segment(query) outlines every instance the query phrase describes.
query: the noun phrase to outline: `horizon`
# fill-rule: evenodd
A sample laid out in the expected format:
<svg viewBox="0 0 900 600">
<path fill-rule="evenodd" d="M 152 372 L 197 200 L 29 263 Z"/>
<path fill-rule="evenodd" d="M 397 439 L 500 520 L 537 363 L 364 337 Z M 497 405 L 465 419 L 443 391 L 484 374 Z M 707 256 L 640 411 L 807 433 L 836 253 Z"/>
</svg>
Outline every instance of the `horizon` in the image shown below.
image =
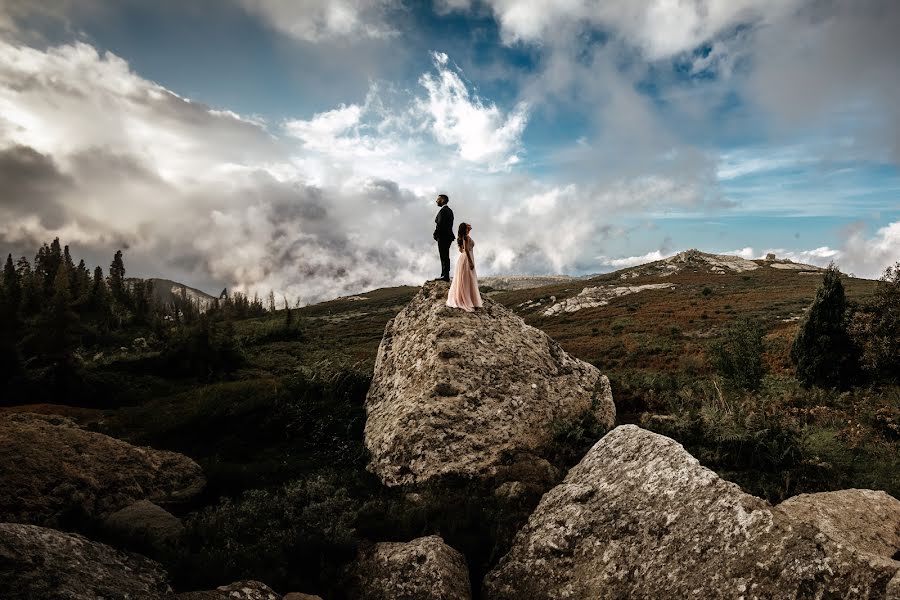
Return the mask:
<svg viewBox="0 0 900 600">
<path fill-rule="evenodd" d="M 472 222 L 480 276 L 600 274 L 664 258 L 690 248 L 756 259 L 768 254 L 822 267 L 833 261 L 845 272 L 874 280 L 900 257 L 900 70 L 896 66 L 900 3 L 881 1 L 817 3 L 811 0 L 672 3 L 512 3 L 490 0 L 284 2 L 277 0 L 201 0 L 186 6 L 152 6 L 136 1 L 36 2 L 9 0 L 0 5 L 0 183 L 7 192 L 0 206 L 0 249 L 30 260 L 40 244 L 58 236 L 79 257 L 106 270 L 116 248 L 123 248 L 129 276 L 166 278 L 194 288 L 285 295 L 309 303 L 388 286 L 418 284 L 437 275 L 440 266 L 431 236 L 437 193 L 447 193 L 458 221 Z"/>
</svg>

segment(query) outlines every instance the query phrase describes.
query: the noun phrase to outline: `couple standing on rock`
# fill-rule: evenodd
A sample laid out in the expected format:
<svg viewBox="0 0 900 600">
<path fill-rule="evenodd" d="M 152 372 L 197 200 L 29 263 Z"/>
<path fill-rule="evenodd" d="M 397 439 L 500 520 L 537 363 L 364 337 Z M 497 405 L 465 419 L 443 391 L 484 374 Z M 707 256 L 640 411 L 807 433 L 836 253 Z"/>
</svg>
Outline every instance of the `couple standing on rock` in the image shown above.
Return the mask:
<svg viewBox="0 0 900 600">
<path fill-rule="evenodd" d="M 433 237 L 437 241 L 442 268 L 441 276 L 437 279 L 451 283 L 446 304 L 451 307 L 458 308 L 471 312 L 482 306 L 482 300 L 479 292 L 473 252 L 474 242 L 471 237 L 472 225 L 465 223 L 460 223 L 456 237 L 453 233 L 454 214 L 448 205 L 449 199 L 447 195 L 441 193 L 436 200 L 437 205 L 441 207 L 435 219 L 436 228 Z M 459 252 L 454 278 L 450 279 L 450 262 L 449 249 L 455 239 Z"/>
</svg>

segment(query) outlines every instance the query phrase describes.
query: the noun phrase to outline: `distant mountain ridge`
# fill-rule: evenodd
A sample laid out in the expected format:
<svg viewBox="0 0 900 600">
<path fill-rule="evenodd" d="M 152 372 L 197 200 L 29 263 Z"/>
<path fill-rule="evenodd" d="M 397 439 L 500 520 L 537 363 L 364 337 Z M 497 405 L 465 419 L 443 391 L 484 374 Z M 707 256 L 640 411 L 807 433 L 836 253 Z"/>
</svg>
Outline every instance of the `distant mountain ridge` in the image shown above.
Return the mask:
<svg viewBox="0 0 900 600">
<path fill-rule="evenodd" d="M 613 272 L 620 274 L 619 279 L 626 279 L 644 276 L 666 276 L 686 271 L 693 272 L 708 272 L 712 274 L 723 274 L 727 272 L 737 273 L 751 271 L 761 268 L 772 268 L 786 270 L 806 271 L 813 273 L 822 272 L 822 268 L 817 266 L 794 262 L 788 259 L 778 259 L 775 254 L 769 254 L 763 259 L 747 259 L 739 256 L 708 253 L 695 249 L 689 249 L 666 258 Z"/>
<path fill-rule="evenodd" d="M 161 304 L 172 304 L 183 295 L 188 299 L 198 305 L 201 311 L 205 311 L 215 305 L 217 298 L 205 292 L 178 282 L 166 279 L 158 278 L 150 278 L 142 280 L 151 282 L 153 287 L 153 297 L 155 301 Z M 128 278 L 126 281 L 130 286 L 137 278 Z"/>
</svg>

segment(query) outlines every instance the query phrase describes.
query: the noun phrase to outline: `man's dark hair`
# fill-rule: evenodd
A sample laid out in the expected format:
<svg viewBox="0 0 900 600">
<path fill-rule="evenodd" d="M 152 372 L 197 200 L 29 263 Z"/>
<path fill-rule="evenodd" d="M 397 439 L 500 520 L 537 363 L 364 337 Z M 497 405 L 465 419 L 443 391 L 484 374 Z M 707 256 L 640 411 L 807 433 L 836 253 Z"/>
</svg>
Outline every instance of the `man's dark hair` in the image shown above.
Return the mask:
<svg viewBox="0 0 900 600">
<path fill-rule="evenodd" d="M 449 197 L 445 194 L 440 194 L 439 193 L 438 198 L 443 200 L 443 203 L 446 204 L 449 202 Z"/>
</svg>

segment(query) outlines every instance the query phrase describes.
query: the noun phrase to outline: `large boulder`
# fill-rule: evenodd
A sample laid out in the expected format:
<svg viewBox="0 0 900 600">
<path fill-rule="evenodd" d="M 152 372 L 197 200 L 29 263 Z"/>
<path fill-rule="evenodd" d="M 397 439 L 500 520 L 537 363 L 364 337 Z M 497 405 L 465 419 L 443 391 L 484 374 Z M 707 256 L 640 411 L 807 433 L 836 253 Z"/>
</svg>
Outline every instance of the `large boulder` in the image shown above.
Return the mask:
<svg viewBox="0 0 900 600">
<path fill-rule="evenodd" d="M 891 558 L 900 551 L 900 501 L 884 492 L 862 489 L 848 489 L 837 491 L 797 495 L 779 504 L 777 508 L 797 522 L 810 523 L 834 540 L 881 557 Z"/>
<path fill-rule="evenodd" d="M 816 524 L 815 520 L 794 518 L 787 509 L 777 509 L 703 467 L 675 441 L 631 425 L 622 425 L 602 438 L 559 485 L 546 494 L 524 528 L 518 534 L 510 551 L 484 581 L 485 598 L 491 599 L 716 598 L 897 598 L 900 562 L 857 548 L 852 535 L 834 534 L 842 525 L 834 521 L 834 532 Z M 897 523 L 897 506 L 886 510 L 891 526 Z M 877 501 L 878 511 L 891 504 Z M 859 495 L 858 507 L 868 501 Z"/>
<path fill-rule="evenodd" d="M 615 411 L 608 379 L 591 365 L 568 355 L 555 341 L 498 303 L 485 299 L 483 308 L 473 313 L 446 307 L 447 283 L 429 281 L 412 301 L 387 325 L 377 355 L 373 379 L 366 401 L 365 443 L 371 454 L 370 469 L 388 486 L 424 482 L 440 476 L 455 475 L 485 479 L 493 478 L 513 461 L 532 465 L 560 426 L 591 414 L 606 429 L 614 425 Z"/>
<path fill-rule="evenodd" d="M 167 575 L 159 564 L 139 555 L 124 553 L 104 544 L 93 542 L 81 536 L 32 525 L 0 523 L 0 598 L 7 600 L 94 600 L 98 598 L 117 599 L 156 599 L 168 597 L 171 593 Z"/>
<path fill-rule="evenodd" d="M 362 549 L 355 570 L 359 597 L 366 600 L 467 600 L 471 599 L 469 578 L 465 559 L 462 554 L 445 544 L 440 536 L 427 536 L 404 543 L 379 543 L 367 549 Z"/>
<path fill-rule="evenodd" d="M 0 414 L 0 471 L 3 483 L 0 487 L 0 520 L 54 526 L 71 523 L 72 519 L 98 519 L 142 499 L 166 506 L 190 500 L 203 489 L 205 482 L 201 469 L 192 459 L 177 453 L 133 446 L 123 441 L 83 429 L 65 417 L 24 413 Z"/>
<path fill-rule="evenodd" d="M 282 600 L 282 597 L 264 583 L 253 580 L 245 580 L 218 587 L 214 590 L 189 592 L 178 594 L 177 600 Z"/>
</svg>

